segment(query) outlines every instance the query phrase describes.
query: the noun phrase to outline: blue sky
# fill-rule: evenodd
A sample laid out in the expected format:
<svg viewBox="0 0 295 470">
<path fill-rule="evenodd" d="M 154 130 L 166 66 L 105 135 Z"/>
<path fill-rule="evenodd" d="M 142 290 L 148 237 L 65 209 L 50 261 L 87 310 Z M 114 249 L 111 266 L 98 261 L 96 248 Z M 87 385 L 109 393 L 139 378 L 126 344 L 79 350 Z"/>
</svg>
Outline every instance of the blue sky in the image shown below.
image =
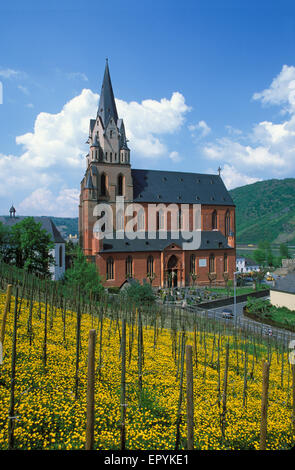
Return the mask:
<svg viewBox="0 0 295 470">
<path fill-rule="evenodd" d="M 106 57 L 109 61 L 111 77 L 120 115 L 124 120 L 130 142 L 132 164 L 134 168 L 164 169 L 216 174 L 219 164 L 227 187 L 232 188 L 263 179 L 295 177 L 295 4 L 290 1 L 234 1 L 186 0 L 96 1 L 64 0 L 45 2 L 24 0 L 11 2 L 2 1 L 0 8 L 0 78 L 3 88 L 3 102 L 0 106 L 0 214 L 7 214 L 12 201 L 20 214 L 76 216 L 80 182 L 84 174 L 89 118 L 95 117 Z"/>
</svg>

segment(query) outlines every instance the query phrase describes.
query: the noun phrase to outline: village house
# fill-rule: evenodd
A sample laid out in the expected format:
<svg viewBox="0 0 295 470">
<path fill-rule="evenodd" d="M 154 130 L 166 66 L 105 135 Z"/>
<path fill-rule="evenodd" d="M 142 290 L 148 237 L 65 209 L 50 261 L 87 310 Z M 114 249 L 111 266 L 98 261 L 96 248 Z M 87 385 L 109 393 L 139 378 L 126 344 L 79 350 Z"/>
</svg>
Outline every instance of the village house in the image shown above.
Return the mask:
<svg viewBox="0 0 295 470">
<path fill-rule="evenodd" d="M 277 307 L 286 307 L 291 310 L 295 310 L 295 272 L 291 272 L 285 276 L 276 280 L 274 286 L 270 288 L 270 303 Z"/>
</svg>

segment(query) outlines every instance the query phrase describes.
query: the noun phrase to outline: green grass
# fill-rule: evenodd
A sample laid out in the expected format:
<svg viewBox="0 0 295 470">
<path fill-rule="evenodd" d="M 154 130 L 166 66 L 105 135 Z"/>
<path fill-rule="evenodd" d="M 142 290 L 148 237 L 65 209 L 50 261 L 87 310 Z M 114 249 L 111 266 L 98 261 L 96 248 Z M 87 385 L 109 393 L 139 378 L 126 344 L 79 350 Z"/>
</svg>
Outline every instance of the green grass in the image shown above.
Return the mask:
<svg viewBox="0 0 295 470">
<path fill-rule="evenodd" d="M 240 295 L 252 293 L 258 290 L 263 290 L 268 288 L 268 286 L 264 285 L 257 285 L 257 289 L 256 290 L 251 287 L 252 286 L 238 287 L 236 289 L 236 295 Z M 210 287 L 212 288 L 207 288 L 208 291 L 213 292 L 220 294 L 220 296 L 226 296 L 224 297 L 230 296 L 228 297 L 234 296 L 234 288 L 230 288 L 228 291 L 226 288 L 220 287 Z"/>
<path fill-rule="evenodd" d="M 293 331 L 295 331 L 295 312 L 285 307 L 278 307 L 271 305 L 269 301 L 260 299 L 248 298 L 247 305 L 246 305 L 248 316 L 258 320 L 264 323 L 279 327 Z"/>
</svg>

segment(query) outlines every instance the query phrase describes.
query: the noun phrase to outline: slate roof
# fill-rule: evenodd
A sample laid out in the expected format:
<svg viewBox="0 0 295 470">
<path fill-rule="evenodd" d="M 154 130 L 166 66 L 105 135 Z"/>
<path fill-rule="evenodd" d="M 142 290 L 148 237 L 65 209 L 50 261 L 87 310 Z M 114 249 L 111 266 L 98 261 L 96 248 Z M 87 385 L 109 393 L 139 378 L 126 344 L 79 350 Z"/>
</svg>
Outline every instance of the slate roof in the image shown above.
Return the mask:
<svg viewBox="0 0 295 470">
<path fill-rule="evenodd" d="M 93 182 L 92 183 L 91 171 L 88 171 L 87 179 L 86 182 L 85 189 L 94 189 Z"/>
<path fill-rule="evenodd" d="M 292 294 L 295 294 L 295 273 L 294 272 L 287 274 L 285 277 L 277 279 L 274 287 L 271 287 L 271 290 L 279 291 Z"/>
<path fill-rule="evenodd" d="M 60 233 L 52 220 L 48 217 L 33 217 L 36 223 L 42 222 L 41 223 L 41 228 L 46 230 L 51 236 L 53 241 L 56 243 L 65 243 L 65 241 L 62 237 Z M 24 216 L 12 217 L 7 217 L 3 216 L 1 217 L 0 218 L 0 222 L 1 222 L 5 225 L 12 226 L 26 218 L 28 217 Z"/>
<path fill-rule="evenodd" d="M 167 171 L 131 169 L 133 181 L 134 195 L 134 202 L 164 203 L 193 204 L 227 205 L 234 206 L 234 203 L 223 182 L 219 175 L 191 173 Z"/>
<path fill-rule="evenodd" d="M 108 61 L 106 64 L 100 98 L 97 115 L 101 118 L 104 128 L 106 128 L 108 124 L 111 117 L 112 117 L 117 125 L 118 117 L 114 96 L 109 72 Z"/>
<path fill-rule="evenodd" d="M 167 232 L 167 239 L 160 239 L 157 232 L 157 238 L 153 239 L 149 238 L 146 231 L 144 234 L 144 239 L 137 238 L 133 240 L 129 239 L 126 235 L 124 239 L 111 239 L 113 240 L 104 239 L 102 251 L 103 253 L 128 252 L 139 252 L 158 251 L 162 251 L 173 243 L 182 249 L 184 244 L 190 242 L 186 238 L 182 238 L 180 231 L 179 235 L 179 239 L 171 238 L 171 232 Z M 204 250 L 227 249 L 231 248 L 228 244 L 226 238 L 218 231 L 201 231 L 201 244 L 198 250 Z"/>
<path fill-rule="evenodd" d="M 245 265 L 250 266 L 258 266 L 257 262 L 256 262 L 253 260 L 249 258 L 245 258 Z"/>
</svg>

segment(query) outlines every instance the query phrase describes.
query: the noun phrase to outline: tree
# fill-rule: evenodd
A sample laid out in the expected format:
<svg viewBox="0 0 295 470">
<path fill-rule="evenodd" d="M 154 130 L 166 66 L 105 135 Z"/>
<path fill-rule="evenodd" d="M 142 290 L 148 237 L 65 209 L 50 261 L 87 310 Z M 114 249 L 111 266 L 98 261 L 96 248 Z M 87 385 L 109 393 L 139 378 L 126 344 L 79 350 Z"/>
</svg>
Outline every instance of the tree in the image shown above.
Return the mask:
<svg viewBox="0 0 295 470">
<path fill-rule="evenodd" d="M 152 284 L 156 277 L 156 275 L 153 271 L 153 273 L 149 273 L 148 272 L 147 277 L 149 280 L 152 287 Z"/>
<path fill-rule="evenodd" d="M 253 254 L 254 259 L 260 267 L 261 266 L 265 266 L 266 262 L 266 254 L 264 250 L 262 249 L 256 249 Z"/>
<path fill-rule="evenodd" d="M 258 244 L 258 248 L 254 251 L 253 256 L 255 260 L 259 265 L 260 266 L 265 267 L 267 266 L 272 267 L 276 264 L 276 260 L 272 252 L 271 247 L 269 241 L 260 241 Z"/>
<path fill-rule="evenodd" d="M 71 268 L 73 267 L 74 259 L 75 258 L 77 253 L 76 246 L 71 240 L 70 240 L 66 242 L 65 247 L 66 266 L 66 269 Z"/>
<path fill-rule="evenodd" d="M 145 282 L 141 285 L 138 280 L 134 280 L 131 284 L 123 290 L 121 294 L 123 298 L 132 304 L 138 305 L 143 304 L 152 304 L 155 300 L 155 296 L 153 292 L 152 287 L 150 283 Z"/>
<path fill-rule="evenodd" d="M 215 282 L 217 275 L 216 277 L 216 273 L 208 273 L 208 277 L 210 286 L 211 287 L 214 280 Z"/>
<path fill-rule="evenodd" d="M 10 231 L 9 227 L 0 222 L 0 259 L 7 263 L 9 262 L 9 249 Z"/>
<path fill-rule="evenodd" d="M 260 269 L 260 271 L 256 271 L 252 273 L 254 274 L 252 275 L 255 286 L 255 290 L 257 290 L 257 286 L 260 285 L 265 276 L 267 271 L 264 269 Z"/>
<path fill-rule="evenodd" d="M 43 276 L 49 276 L 50 272 L 49 269 L 55 262 L 51 251 L 54 247 L 54 243 L 49 233 L 44 229 L 42 229 L 41 223 L 36 223 L 33 217 L 28 217 L 12 226 L 9 232 L 9 237 L 7 241 L 8 245 L 6 256 L 8 262 L 15 265 L 20 268 L 26 269 L 30 272 Z"/>
<path fill-rule="evenodd" d="M 94 263 L 88 262 L 83 252 L 79 246 L 77 246 L 72 268 L 68 269 L 65 274 L 65 278 L 64 279 L 66 288 L 71 288 L 78 289 L 80 286 L 80 293 L 85 297 L 89 298 L 91 292 L 92 297 L 97 299 L 100 297 L 104 290 L 101 280 L 101 278 Z"/>
<path fill-rule="evenodd" d="M 200 275 L 193 272 L 191 272 L 190 274 L 190 278 L 191 276 L 193 286 L 195 286 L 197 280 L 199 276 Z"/>
<path fill-rule="evenodd" d="M 228 279 L 230 278 L 229 277 L 228 273 L 225 273 L 224 271 L 223 276 L 224 279 L 227 292 L 227 296 L 230 297 L 231 289 L 233 286 L 233 281 Z"/>
<path fill-rule="evenodd" d="M 288 246 L 286 244 L 282 243 L 281 243 L 279 248 L 280 252 L 280 255 L 282 259 L 285 258 L 283 259 L 289 258 L 291 257 L 288 250 Z"/>
</svg>

